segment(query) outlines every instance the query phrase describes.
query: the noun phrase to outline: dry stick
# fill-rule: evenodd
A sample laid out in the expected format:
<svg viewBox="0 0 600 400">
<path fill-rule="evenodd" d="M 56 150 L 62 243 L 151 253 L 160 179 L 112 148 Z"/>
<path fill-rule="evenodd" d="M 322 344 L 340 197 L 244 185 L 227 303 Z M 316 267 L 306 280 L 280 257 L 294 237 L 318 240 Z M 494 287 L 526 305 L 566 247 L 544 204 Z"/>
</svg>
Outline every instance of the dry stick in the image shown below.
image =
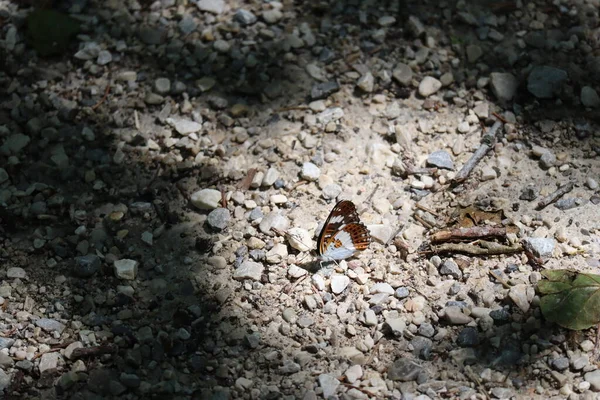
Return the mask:
<svg viewBox="0 0 600 400">
<path fill-rule="evenodd" d="M 487 242 L 482 240 L 478 242 L 483 246 L 479 248 L 479 246 L 461 243 L 446 243 L 432 247 L 432 251 L 438 253 L 444 253 L 448 252 L 457 253 L 463 253 L 473 255 L 490 255 L 511 254 L 523 251 L 523 246 L 520 244 L 510 246 L 502 245 L 492 242 Z"/>
<path fill-rule="evenodd" d="M 90 108 L 93 110 L 96 110 L 101 104 L 105 102 L 109 94 L 111 85 L 110 84 L 110 76 L 109 78 L 109 82 L 107 83 L 103 97 L 94 105 Z"/>
<path fill-rule="evenodd" d="M 440 218 L 442 218 L 442 216 L 438 213 L 431 209 L 418 203 L 416 203 L 415 206 L 420 209 Z"/>
<path fill-rule="evenodd" d="M 454 240 L 469 240 L 493 237 L 505 237 L 507 233 L 506 227 L 476 226 L 468 228 L 457 228 L 448 230 L 444 230 L 434 233 L 431 237 L 431 242 L 442 242 Z"/>
<path fill-rule="evenodd" d="M 423 225 L 427 228 L 430 229 L 434 227 L 434 226 L 422 218 L 418 215 L 414 214 L 413 217 L 414 218 Z"/>
<path fill-rule="evenodd" d="M 566 194 L 573 190 L 574 186 L 573 182 L 570 182 L 558 188 L 558 189 L 549 195 L 543 198 L 538 202 L 537 209 L 540 210 L 544 208 Z"/>
<path fill-rule="evenodd" d="M 373 198 L 378 189 L 379 189 L 380 185 L 378 183 L 372 192 L 367 198 L 365 201 L 365 203 L 370 203 Z"/>
<path fill-rule="evenodd" d="M 246 176 L 242 179 L 238 185 L 238 188 L 242 190 L 248 190 L 257 172 L 257 168 L 253 168 L 249 169 Z"/>
<path fill-rule="evenodd" d="M 497 140 L 497 131 L 502 126 L 502 122 L 496 121 L 494 124 L 482 138 L 480 146 L 471 157 L 464 165 L 453 180 L 453 185 L 457 185 L 465 181 L 476 166 L 493 147 Z"/>
</svg>

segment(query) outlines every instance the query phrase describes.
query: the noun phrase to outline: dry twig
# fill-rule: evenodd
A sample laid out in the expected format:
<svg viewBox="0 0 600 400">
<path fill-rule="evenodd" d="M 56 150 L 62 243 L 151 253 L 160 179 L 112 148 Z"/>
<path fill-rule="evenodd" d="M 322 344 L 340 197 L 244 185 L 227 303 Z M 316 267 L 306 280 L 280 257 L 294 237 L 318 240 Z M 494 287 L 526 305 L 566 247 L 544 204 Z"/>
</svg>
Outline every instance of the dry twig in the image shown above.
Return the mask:
<svg viewBox="0 0 600 400">
<path fill-rule="evenodd" d="M 474 169 L 483 158 L 494 146 L 497 140 L 497 132 L 502 125 L 503 122 L 497 121 L 481 139 L 481 143 L 479 147 L 467 162 L 463 166 L 461 170 L 457 174 L 453 181 L 453 185 L 455 186 L 465 181 Z"/>
<path fill-rule="evenodd" d="M 561 186 L 556 190 L 554 192 L 543 198 L 538 202 L 537 209 L 540 210 L 544 208 L 566 194 L 573 190 L 574 186 L 573 182 L 570 182 Z"/>
<path fill-rule="evenodd" d="M 484 256 L 506 254 L 514 254 L 523 251 L 523 246 L 520 244 L 510 246 L 502 245 L 497 243 L 480 240 L 478 243 L 482 246 L 470 244 L 460 243 L 446 243 L 436 246 L 432 246 L 432 252 L 439 253 L 461 253 Z"/>
<path fill-rule="evenodd" d="M 443 242 L 457 240 L 470 240 L 487 238 L 492 237 L 505 237 L 507 233 L 506 227 L 477 226 L 467 228 L 457 228 L 439 231 L 433 234 L 431 237 L 431 242 Z"/>
</svg>

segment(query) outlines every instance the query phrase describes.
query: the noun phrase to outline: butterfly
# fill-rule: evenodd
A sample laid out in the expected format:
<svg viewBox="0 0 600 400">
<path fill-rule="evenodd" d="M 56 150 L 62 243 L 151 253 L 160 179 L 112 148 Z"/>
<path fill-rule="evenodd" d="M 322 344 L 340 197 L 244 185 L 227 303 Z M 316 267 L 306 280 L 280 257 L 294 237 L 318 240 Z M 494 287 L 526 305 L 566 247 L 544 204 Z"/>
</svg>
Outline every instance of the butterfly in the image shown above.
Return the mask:
<svg viewBox="0 0 600 400">
<path fill-rule="evenodd" d="M 365 250 L 371 242 L 371 237 L 369 231 L 365 225 L 361 223 L 355 205 L 350 201 L 346 200 L 342 200 L 335 205 L 328 217 L 318 238 L 316 254 L 319 259 L 323 261 L 331 261 L 342 260 L 352 256 L 358 251 Z"/>
</svg>

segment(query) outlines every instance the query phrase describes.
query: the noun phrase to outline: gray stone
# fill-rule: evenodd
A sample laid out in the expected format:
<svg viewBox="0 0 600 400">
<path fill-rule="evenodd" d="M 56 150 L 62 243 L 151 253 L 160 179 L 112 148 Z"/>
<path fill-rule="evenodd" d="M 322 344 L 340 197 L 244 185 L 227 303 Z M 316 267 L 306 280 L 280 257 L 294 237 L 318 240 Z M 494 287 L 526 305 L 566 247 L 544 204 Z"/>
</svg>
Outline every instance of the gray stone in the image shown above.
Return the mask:
<svg viewBox="0 0 600 400">
<path fill-rule="evenodd" d="M 532 248 L 534 254 L 538 257 L 542 257 L 542 258 L 551 256 L 555 247 L 556 243 L 555 239 L 551 238 L 533 238 L 529 237 L 524 239 Z"/>
<path fill-rule="evenodd" d="M 199 132 L 202 128 L 202 124 L 188 119 L 176 117 L 168 118 L 164 121 L 172 127 L 181 135 L 186 136 L 192 133 Z"/>
<path fill-rule="evenodd" d="M 136 334 L 136 337 L 139 342 L 143 344 L 144 343 L 150 343 L 152 342 L 154 338 L 152 328 L 149 326 L 144 326 L 139 328 Z"/>
<path fill-rule="evenodd" d="M 514 394 L 513 390 L 509 388 L 499 387 L 495 387 L 491 389 L 491 393 L 493 396 L 495 398 L 503 400 L 507 400 L 513 398 Z"/>
<path fill-rule="evenodd" d="M 456 344 L 461 347 L 476 347 L 479 343 L 479 339 L 477 329 L 473 327 L 464 327 L 459 333 L 456 340 Z"/>
<path fill-rule="evenodd" d="M 129 388 L 136 388 L 140 386 L 141 380 L 138 375 L 132 373 L 128 373 L 122 372 L 120 375 L 119 379 L 121 383 L 125 386 Z"/>
<path fill-rule="evenodd" d="M 456 306 L 449 306 L 444 309 L 444 317 L 447 322 L 454 325 L 458 325 L 467 324 L 471 322 L 472 318 L 468 316 L 463 313 L 460 307 Z"/>
<path fill-rule="evenodd" d="M 192 16 L 188 14 L 185 14 L 179 23 L 178 26 L 180 30 L 184 35 L 188 35 L 196 30 L 198 25 Z"/>
<path fill-rule="evenodd" d="M 222 13 L 225 9 L 226 4 L 224 0 L 199 0 L 196 4 L 198 8 L 202 11 L 209 12 L 217 15 Z"/>
<path fill-rule="evenodd" d="M 210 227 L 217 230 L 221 230 L 225 229 L 228 225 L 231 217 L 228 209 L 222 208 L 217 208 L 209 213 L 207 218 L 207 222 Z"/>
<path fill-rule="evenodd" d="M 0 369 L 0 392 L 4 391 L 4 390 L 10 386 L 12 377 L 8 374 L 2 369 Z"/>
<path fill-rule="evenodd" d="M 408 297 L 410 294 L 410 292 L 408 288 L 406 287 L 398 287 L 395 292 L 394 294 L 396 298 L 402 299 Z"/>
<path fill-rule="evenodd" d="M 23 268 L 17 267 L 9 267 L 6 273 L 7 278 L 8 278 L 15 279 L 13 278 L 25 279 L 27 275 L 25 270 Z"/>
<path fill-rule="evenodd" d="M 281 231 L 286 231 L 288 228 L 290 223 L 288 218 L 282 215 L 280 211 L 273 211 L 263 217 L 259 225 L 259 230 L 265 234 L 272 235 L 272 227 Z M 251 214 L 256 210 L 259 210 L 259 208 L 255 208 Z"/>
<path fill-rule="evenodd" d="M 264 177 L 261 183 L 261 186 L 268 187 L 272 186 L 279 177 L 280 173 L 276 168 L 270 167 L 265 173 Z"/>
<path fill-rule="evenodd" d="M 218 208 L 220 204 L 222 197 L 220 190 L 210 189 L 202 189 L 192 194 L 190 200 L 193 205 L 198 208 L 204 210 L 210 210 Z"/>
<path fill-rule="evenodd" d="M 387 319 L 383 325 L 383 331 L 388 333 L 396 337 L 401 337 L 406 329 L 406 321 L 402 318 L 390 318 L 392 319 Z"/>
<path fill-rule="evenodd" d="M 529 310 L 531 301 L 533 300 L 534 294 L 534 289 L 530 285 L 522 284 L 518 284 L 511 287 L 509 291 L 509 296 L 514 303 L 525 313 Z"/>
<path fill-rule="evenodd" d="M 419 327 L 417 331 L 419 335 L 429 338 L 433 337 L 435 333 L 435 328 L 429 323 L 422 323 Z"/>
<path fill-rule="evenodd" d="M 558 371 L 563 371 L 569 368 L 569 361 L 568 357 L 561 357 L 553 359 L 552 359 L 550 365 L 551 363 L 552 368 Z"/>
<path fill-rule="evenodd" d="M 473 63 L 477 61 L 483 54 L 483 50 L 480 46 L 476 45 L 467 45 L 466 50 L 467 58 L 469 63 Z"/>
<path fill-rule="evenodd" d="M 411 360 L 404 358 L 402 358 L 395 361 L 389 368 L 387 373 L 387 377 L 393 381 L 400 381 L 404 382 L 416 380 L 419 374 L 423 371 L 423 367 Z"/>
<path fill-rule="evenodd" d="M 9 348 L 14 344 L 15 340 L 11 338 L 6 338 L 0 337 L 0 349 Z"/>
<path fill-rule="evenodd" d="M 111 62 L 113 58 L 112 59 L 112 54 L 107 50 L 101 50 L 98 55 L 96 62 L 99 65 L 105 65 Z"/>
<path fill-rule="evenodd" d="M 369 93 L 373 92 L 375 83 L 375 80 L 371 72 L 366 72 L 357 82 L 357 87 L 359 88 L 363 91 L 367 93 Z"/>
<path fill-rule="evenodd" d="M 160 77 L 162 78 L 157 78 L 154 82 L 154 88 L 155 92 L 161 95 L 165 95 L 169 93 L 171 89 L 171 83 L 169 79 L 168 78 Z"/>
<path fill-rule="evenodd" d="M 392 75 L 395 80 L 402 85 L 407 86 L 412 82 L 413 76 L 413 72 L 411 68 L 406 64 L 402 63 L 397 63 L 392 72 Z"/>
<path fill-rule="evenodd" d="M 42 376 L 45 373 L 51 374 L 55 372 L 58 368 L 59 352 L 50 352 L 42 355 L 39 365 L 39 371 Z"/>
<path fill-rule="evenodd" d="M 331 289 L 334 294 L 339 294 L 343 292 L 349 284 L 350 282 L 350 278 L 345 275 L 333 275 L 330 281 Z"/>
<path fill-rule="evenodd" d="M 542 99 L 549 99 L 554 97 L 562 88 L 568 77 L 567 72 L 557 68 L 546 66 L 538 66 L 533 69 L 529 75 L 527 81 L 527 90 L 536 97 Z"/>
<path fill-rule="evenodd" d="M 74 275 L 83 278 L 88 278 L 94 275 L 100 269 L 101 263 L 100 257 L 94 254 L 90 254 L 88 255 L 80 256 L 75 258 Z"/>
<path fill-rule="evenodd" d="M 442 87 L 442 83 L 436 78 L 430 76 L 426 76 L 426 77 L 422 79 L 419 85 L 418 89 L 419 95 L 423 97 L 427 97 L 435 93 Z"/>
<path fill-rule="evenodd" d="M 238 9 L 234 15 L 234 20 L 238 22 L 242 25 L 249 25 L 253 24 L 257 21 L 257 17 L 250 11 L 243 9 Z"/>
<path fill-rule="evenodd" d="M 0 367 L 10 367 L 14 364 L 14 360 L 8 355 L 2 352 L 0 352 Z"/>
<path fill-rule="evenodd" d="M 53 319 L 45 318 L 41 318 L 35 321 L 35 325 L 39 327 L 48 332 L 56 332 L 60 334 L 62 333 L 65 328 L 65 325 Z"/>
<path fill-rule="evenodd" d="M 317 84 L 311 88 L 311 99 L 314 100 L 325 99 L 330 95 L 340 90 L 339 84 L 335 81 L 331 81 L 329 82 L 325 82 Z"/>
<path fill-rule="evenodd" d="M 298 372 L 301 370 L 301 366 L 297 363 L 296 363 L 291 360 L 288 359 L 284 360 L 283 365 L 278 368 L 279 372 L 285 375 L 293 374 Z"/>
<path fill-rule="evenodd" d="M 9 176 L 5 169 L 1 168 L 0 169 L 0 184 L 8 180 L 9 178 Z"/>
<path fill-rule="evenodd" d="M 135 260 L 129 259 L 123 259 L 114 261 L 114 267 L 115 275 L 117 278 L 129 280 L 134 280 L 137 274 L 139 262 Z"/>
<path fill-rule="evenodd" d="M 492 92 L 500 101 L 505 102 L 512 100 L 516 93 L 519 84 L 517 78 L 510 73 L 505 73 L 495 72 L 490 74 L 490 84 Z"/>
<path fill-rule="evenodd" d="M 263 12 L 262 16 L 265 21 L 269 24 L 274 24 L 278 22 L 283 17 L 283 13 L 278 9 L 271 9 Z"/>
<path fill-rule="evenodd" d="M 588 86 L 584 86 L 581 90 L 580 97 L 582 104 L 586 107 L 592 108 L 596 108 L 600 107 L 600 97 L 596 91 L 592 87 Z"/>
<path fill-rule="evenodd" d="M 589 382 L 591 386 L 591 389 L 596 392 L 600 392 L 600 370 L 596 370 L 589 372 L 585 373 L 584 377 L 585 381 Z"/>
<path fill-rule="evenodd" d="M 341 186 L 337 184 L 333 183 L 325 186 L 322 190 L 322 195 L 324 199 L 330 200 L 335 199 L 341 194 L 342 190 Z"/>
<path fill-rule="evenodd" d="M 244 261 L 235 271 L 233 275 L 233 279 L 239 280 L 252 279 L 250 280 L 260 281 L 264 268 L 262 264 L 250 261 Z"/>
<path fill-rule="evenodd" d="M 29 136 L 19 133 L 8 136 L 0 148 L 0 154 L 7 155 L 15 155 L 19 153 L 31 140 Z"/>
<path fill-rule="evenodd" d="M 451 259 L 446 259 L 442 264 L 439 271 L 441 275 L 449 275 L 458 280 L 462 279 L 462 272 L 458 265 Z"/>
<path fill-rule="evenodd" d="M 166 31 L 162 29 L 148 26 L 141 26 L 138 32 L 139 37 L 142 42 L 149 45 L 157 45 L 162 44 L 166 37 Z"/>
<path fill-rule="evenodd" d="M 316 181 L 319 177 L 321 172 L 319 168 L 314 164 L 309 162 L 304 162 L 302 168 L 300 175 L 300 177 L 309 181 Z"/>
<path fill-rule="evenodd" d="M 334 395 L 337 389 L 341 382 L 335 376 L 328 374 L 320 374 L 318 378 L 320 386 L 323 392 L 323 398 L 327 399 Z"/>
<path fill-rule="evenodd" d="M 453 162 L 449 153 L 443 150 L 439 150 L 430 154 L 427 159 L 427 164 L 438 168 L 453 170 L 454 168 Z"/>
</svg>

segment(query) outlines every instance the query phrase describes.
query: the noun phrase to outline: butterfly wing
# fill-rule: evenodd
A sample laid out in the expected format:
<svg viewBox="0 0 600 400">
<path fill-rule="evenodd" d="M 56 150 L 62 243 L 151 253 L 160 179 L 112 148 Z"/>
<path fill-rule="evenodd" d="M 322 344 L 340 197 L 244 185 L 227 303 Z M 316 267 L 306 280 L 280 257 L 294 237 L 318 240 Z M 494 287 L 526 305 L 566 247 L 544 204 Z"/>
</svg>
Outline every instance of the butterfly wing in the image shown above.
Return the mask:
<svg viewBox="0 0 600 400">
<path fill-rule="evenodd" d="M 318 243 L 317 253 L 320 258 L 330 260 L 341 260 L 350 257 L 357 251 L 366 249 L 370 243 L 371 239 L 368 229 L 360 221 L 355 205 L 351 201 L 345 200 L 338 202 L 329 215 L 319 236 Z"/>
</svg>

